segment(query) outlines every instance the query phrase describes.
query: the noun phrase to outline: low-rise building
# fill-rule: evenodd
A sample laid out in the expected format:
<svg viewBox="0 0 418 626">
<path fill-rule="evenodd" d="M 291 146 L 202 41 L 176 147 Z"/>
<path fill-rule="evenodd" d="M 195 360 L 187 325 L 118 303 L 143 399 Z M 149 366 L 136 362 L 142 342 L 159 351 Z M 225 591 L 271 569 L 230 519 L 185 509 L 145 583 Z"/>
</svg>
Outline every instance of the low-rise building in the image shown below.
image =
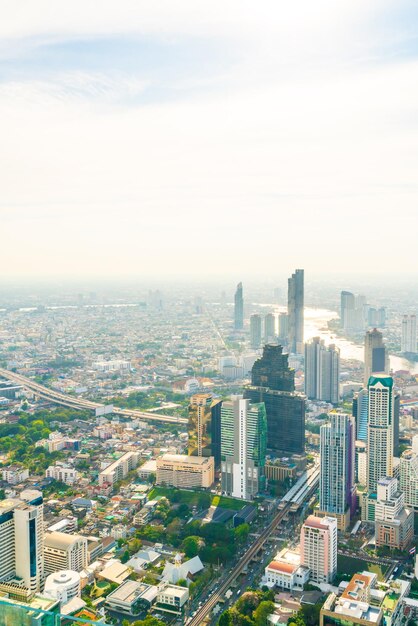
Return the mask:
<svg viewBox="0 0 418 626">
<path fill-rule="evenodd" d="M 214 481 L 214 458 L 171 454 L 166 454 L 157 459 L 157 475 L 156 484 L 163 485 L 187 488 L 199 487 L 202 488 L 210 488 Z"/>
<path fill-rule="evenodd" d="M 16 485 L 28 479 L 29 475 L 29 470 L 20 466 L 14 465 L 13 466 L 5 467 L 1 469 L 2 475 L 2 480 L 7 483 L 12 485 Z"/>
<path fill-rule="evenodd" d="M 182 609 L 189 599 L 189 591 L 187 587 L 179 586 L 171 584 L 159 585 L 156 601 L 156 605 L 160 610 L 169 612 L 170 613 L 181 613 Z"/>
<path fill-rule="evenodd" d="M 135 581 L 127 580 L 114 591 L 107 596 L 106 603 L 108 607 L 116 611 L 130 615 L 138 615 L 141 611 L 149 609 L 152 605 L 157 597 L 158 592 L 157 587 Z"/>
<path fill-rule="evenodd" d="M 274 586 L 290 591 L 295 589 L 302 590 L 305 583 L 309 582 L 310 569 L 300 565 L 300 554 L 284 548 L 265 568 L 265 574 L 261 582 L 270 587 Z"/>
<path fill-rule="evenodd" d="M 62 482 L 68 485 L 73 485 L 78 479 L 78 472 L 73 468 L 69 466 L 59 463 L 53 466 L 49 466 L 46 471 L 46 477 Z"/>
<path fill-rule="evenodd" d="M 69 570 L 64 570 L 55 572 L 46 577 L 44 592 L 49 595 L 60 600 L 62 604 L 65 604 L 73 598 L 80 596 L 80 575 L 78 572 Z"/>
<path fill-rule="evenodd" d="M 128 473 L 137 467 L 139 458 L 139 454 L 136 452 L 129 451 L 105 468 L 99 475 L 99 486 L 108 485 L 112 485 L 126 477 Z"/>
</svg>

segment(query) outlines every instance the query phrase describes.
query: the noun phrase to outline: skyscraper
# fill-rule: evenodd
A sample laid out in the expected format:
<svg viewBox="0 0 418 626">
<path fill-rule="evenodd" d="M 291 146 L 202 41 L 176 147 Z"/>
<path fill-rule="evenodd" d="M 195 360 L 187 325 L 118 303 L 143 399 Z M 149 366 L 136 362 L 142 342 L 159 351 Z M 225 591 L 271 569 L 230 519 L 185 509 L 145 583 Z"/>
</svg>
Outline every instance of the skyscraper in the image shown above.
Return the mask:
<svg viewBox="0 0 418 626">
<path fill-rule="evenodd" d="M 368 414 L 368 393 L 367 389 L 362 389 L 354 396 L 352 406 L 352 412 L 355 419 L 356 429 L 356 440 L 367 442 Z"/>
<path fill-rule="evenodd" d="M 1 540 L 0 559 L 0 585 L 4 583 L 22 585 L 28 591 L 32 593 L 40 591 L 44 580 L 43 561 L 43 539 L 44 535 L 43 520 L 43 500 L 41 491 L 27 490 L 20 493 L 20 499 L 7 499 L 0 502 L 0 536 Z"/>
<path fill-rule="evenodd" d="M 244 321 L 244 308 L 243 293 L 243 289 L 242 282 L 239 282 L 235 293 L 234 304 L 234 326 L 235 330 L 242 330 Z"/>
<path fill-rule="evenodd" d="M 241 396 L 233 396 L 230 401 L 223 402 L 221 410 L 221 477 L 222 491 L 234 497 L 248 500 L 254 498 L 259 491 L 263 484 L 266 449 L 266 416 L 264 403 L 252 404 Z"/>
<path fill-rule="evenodd" d="M 267 416 L 267 448 L 274 454 L 283 454 L 288 455 L 304 453 L 305 429 L 305 395 L 295 392 L 294 379 L 294 371 L 288 365 L 288 355 L 283 353 L 282 346 L 269 344 L 264 346 L 262 358 L 255 361 L 251 374 L 251 385 L 246 387 L 244 391 L 244 397 L 250 399 L 252 403 L 264 402 Z"/>
<path fill-rule="evenodd" d="M 272 312 L 265 315 L 264 322 L 264 337 L 265 343 L 273 342 L 276 338 L 275 320 L 275 316 Z"/>
<path fill-rule="evenodd" d="M 350 330 L 355 331 L 363 329 L 365 325 L 364 309 L 365 307 L 365 296 L 360 295 L 356 296 L 352 293 L 347 291 L 341 291 L 341 302 L 340 311 L 341 327 L 345 330 Z"/>
<path fill-rule="evenodd" d="M 400 489 L 405 495 L 405 502 L 407 506 L 414 509 L 418 514 L 418 434 L 412 438 L 412 448 L 405 450 L 400 458 Z"/>
<path fill-rule="evenodd" d="M 262 328 L 262 320 L 261 315 L 257 314 L 250 315 L 250 338 L 251 348 L 256 349 L 260 348 L 261 344 Z"/>
<path fill-rule="evenodd" d="M 302 525 L 300 537 L 301 566 L 302 565 L 311 569 L 311 581 L 318 583 L 331 583 L 336 575 L 337 569 L 337 519 L 329 517 L 320 518 L 310 515 Z"/>
<path fill-rule="evenodd" d="M 191 456 L 199 456 L 206 457 L 213 456 L 215 460 L 215 468 L 219 468 L 220 464 L 221 427 L 220 424 L 220 412 L 222 401 L 218 399 L 214 399 L 212 394 L 206 393 L 194 394 L 190 399 L 188 431 L 189 435 L 188 454 Z"/>
<path fill-rule="evenodd" d="M 366 332 L 365 339 L 364 364 L 364 385 L 367 386 L 369 379 L 372 374 L 389 374 L 389 360 L 387 351 L 383 340 L 383 336 L 381 332 L 375 328 L 372 330 Z"/>
<path fill-rule="evenodd" d="M 383 376 L 374 376 L 369 379 L 368 390 L 368 425 L 367 448 L 367 501 L 362 508 L 362 519 L 369 521 L 374 521 L 377 484 L 381 478 L 393 476 L 393 433 L 394 407 L 393 378 Z"/>
<path fill-rule="evenodd" d="M 305 344 L 305 392 L 308 398 L 333 403 L 338 404 L 340 395 L 339 390 L 340 358 L 339 349 L 332 343 L 328 348 L 319 337 L 315 337 L 309 342 Z"/>
<path fill-rule="evenodd" d="M 279 322 L 279 340 L 282 342 L 286 342 L 287 344 L 289 329 L 289 317 L 287 313 L 283 312 L 282 311 L 279 315 L 278 324 Z"/>
<path fill-rule="evenodd" d="M 339 529 L 344 531 L 349 527 L 351 513 L 355 505 L 354 466 L 354 455 L 355 433 L 354 420 L 352 416 L 340 413 L 329 413 L 330 422 L 320 427 L 320 480 L 319 503 L 320 515 L 336 517 Z"/>
<path fill-rule="evenodd" d="M 289 326 L 289 348 L 290 352 L 294 353 L 303 354 L 304 324 L 304 269 L 297 269 L 288 280 L 288 304 Z"/>
<path fill-rule="evenodd" d="M 416 315 L 404 315 L 402 319 L 402 327 L 401 350 L 404 353 L 417 354 L 417 326 Z"/>
</svg>

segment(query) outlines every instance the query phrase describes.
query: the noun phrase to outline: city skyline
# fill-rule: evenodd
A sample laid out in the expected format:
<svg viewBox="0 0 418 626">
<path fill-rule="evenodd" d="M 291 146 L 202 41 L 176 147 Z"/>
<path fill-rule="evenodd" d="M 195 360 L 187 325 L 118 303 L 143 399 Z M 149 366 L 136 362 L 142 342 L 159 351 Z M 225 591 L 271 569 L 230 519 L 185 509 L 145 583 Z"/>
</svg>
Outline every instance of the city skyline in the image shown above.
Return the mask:
<svg viewBox="0 0 418 626">
<path fill-rule="evenodd" d="M 418 10 L 412 1 L 373 1 L 364 5 L 348 2 L 302 2 L 296 7 L 267 2 L 262 11 L 248 3 L 231 2 L 227 10 L 218 2 L 125 2 L 115 11 L 112 3 L 77 2 L 57 13 L 51 0 L 40 0 L 37 11 L 23 10 L 9 1 L 0 28 L 0 110 L 3 123 L 0 157 L 5 171 L 0 212 L 7 234 L 0 257 L 10 276 L 117 276 L 121 275 L 196 276 L 208 271 L 207 261 L 201 258 L 197 224 L 205 214 L 205 235 L 215 240 L 218 254 L 209 267 L 212 276 L 224 274 L 226 258 L 240 265 L 243 275 L 260 274 L 271 264 L 307 267 L 311 273 L 329 272 L 328 250 L 316 242 L 322 232 L 347 248 L 356 240 L 356 255 L 333 257 L 333 271 L 359 275 L 382 246 L 390 247 L 392 254 L 380 259 L 376 272 L 412 274 L 417 190 L 415 182 L 417 159 L 414 149 L 418 92 L 410 78 L 417 71 L 417 51 L 410 29 Z M 369 236 L 378 221 L 379 238 Z"/>
</svg>

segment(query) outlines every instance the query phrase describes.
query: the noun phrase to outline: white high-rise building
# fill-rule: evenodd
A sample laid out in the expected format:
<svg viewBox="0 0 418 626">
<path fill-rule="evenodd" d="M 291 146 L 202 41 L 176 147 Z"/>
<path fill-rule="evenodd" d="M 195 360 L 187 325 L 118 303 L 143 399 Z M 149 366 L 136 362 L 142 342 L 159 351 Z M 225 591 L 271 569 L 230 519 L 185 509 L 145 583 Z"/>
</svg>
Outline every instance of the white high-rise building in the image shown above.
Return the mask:
<svg viewBox="0 0 418 626">
<path fill-rule="evenodd" d="M 333 404 L 338 404 L 339 400 L 340 351 L 334 344 L 326 347 L 324 341 L 317 336 L 309 342 L 305 344 L 305 392 L 308 398 L 332 403 Z"/>
<path fill-rule="evenodd" d="M 25 490 L 20 495 L 20 499 L 6 499 L 0 502 L 0 584 L 5 583 L 18 587 L 22 587 L 31 592 L 39 592 L 44 581 L 43 558 L 43 500 L 41 492 L 33 490 Z"/>
<path fill-rule="evenodd" d="M 394 413 L 393 390 L 393 380 L 391 377 L 378 376 L 370 378 L 368 386 L 368 436 L 367 445 L 368 465 L 367 488 L 369 493 L 376 492 L 378 482 L 381 478 L 393 475 L 393 431 Z"/>
<path fill-rule="evenodd" d="M 362 520 L 371 522 L 375 521 L 375 509 L 377 485 L 380 479 L 393 476 L 393 449 L 394 427 L 394 405 L 393 378 L 386 376 L 373 376 L 369 378 L 368 391 L 368 425 L 367 448 L 367 491 L 362 504 Z"/>
<path fill-rule="evenodd" d="M 48 574 L 62 570 L 72 570 L 78 572 L 82 571 L 88 564 L 87 547 L 87 541 L 86 537 L 59 532 L 49 532 L 45 534 L 44 543 L 44 565 L 45 573 Z"/>
<path fill-rule="evenodd" d="M 301 564 L 307 567 L 311 570 L 311 579 L 317 583 L 331 583 L 334 578 L 337 571 L 337 522 L 336 518 L 326 517 L 321 518 L 311 515 L 306 520 L 302 526 L 300 538 Z"/>
<path fill-rule="evenodd" d="M 338 528 L 345 531 L 349 527 L 351 511 L 355 503 L 354 468 L 354 457 L 355 431 L 354 420 L 352 416 L 340 413 L 329 413 L 330 422 L 320 427 L 320 488 L 319 503 L 320 515 L 335 517 L 338 522 Z"/>
<path fill-rule="evenodd" d="M 221 409 L 221 480 L 223 492 L 237 498 L 249 500 L 255 497 L 259 491 L 261 481 L 264 477 L 264 470 L 266 451 L 266 434 L 267 428 L 266 413 L 264 403 L 251 404 L 249 400 L 239 396 L 232 396 L 231 401 L 223 402 Z"/>
<path fill-rule="evenodd" d="M 399 477 L 400 483 L 400 489 L 405 494 L 405 505 L 418 511 L 418 434 L 413 439 L 412 444 L 412 448 L 404 451 L 400 458 L 400 473 Z"/>
<path fill-rule="evenodd" d="M 401 351 L 405 353 L 411 353 L 415 354 L 417 351 L 417 326 L 416 315 L 404 315 L 402 321 L 402 330 L 401 347 Z"/>
</svg>

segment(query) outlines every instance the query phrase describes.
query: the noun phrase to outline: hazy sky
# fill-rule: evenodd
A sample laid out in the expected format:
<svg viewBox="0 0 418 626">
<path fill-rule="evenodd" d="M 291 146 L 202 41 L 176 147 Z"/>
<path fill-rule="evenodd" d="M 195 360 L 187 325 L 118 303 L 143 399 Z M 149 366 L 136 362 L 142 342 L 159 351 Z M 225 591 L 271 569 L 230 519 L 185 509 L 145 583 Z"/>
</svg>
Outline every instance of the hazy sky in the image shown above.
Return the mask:
<svg viewBox="0 0 418 626">
<path fill-rule="evenodd" d="M 1 225 L 0 262 L 5 275 L 151 274 L 264 274 L 287 273 L 300 266 L 314 273 L 325 271 L 416 272 L 418 223 L 418 9 L 417 0 L 260 0 L 117 0 L 2 0 L 0 27 L 0 205 Z"/>
</svg>

